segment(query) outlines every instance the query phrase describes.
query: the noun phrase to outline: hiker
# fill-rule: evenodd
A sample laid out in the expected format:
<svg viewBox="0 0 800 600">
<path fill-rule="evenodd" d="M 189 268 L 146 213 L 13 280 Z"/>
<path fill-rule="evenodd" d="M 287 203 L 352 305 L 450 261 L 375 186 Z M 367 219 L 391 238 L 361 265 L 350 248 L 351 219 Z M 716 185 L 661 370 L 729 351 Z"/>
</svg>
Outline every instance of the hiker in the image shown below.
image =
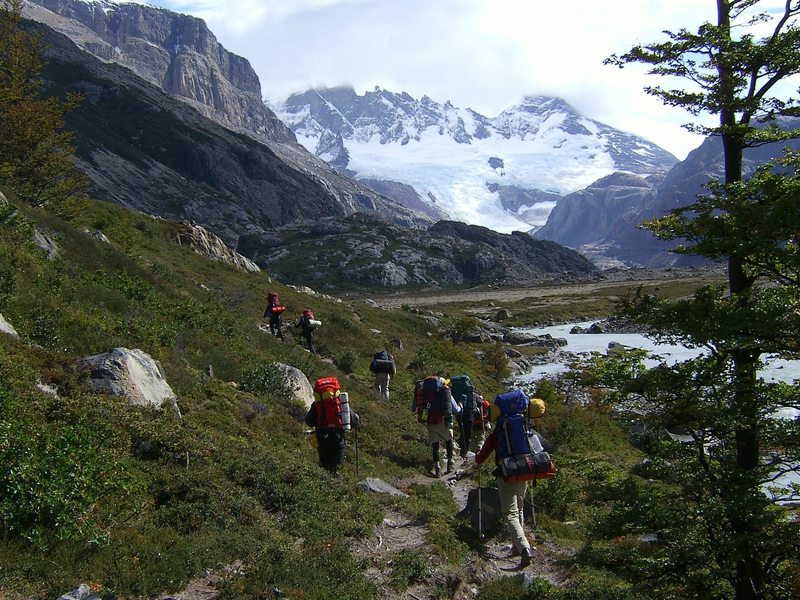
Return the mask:
<svg viewBox="0 0 800 600">
<path fill-rule="evenodd" d="M 502 513 L 506 520 L 514 549 L 522 557 L 518 568 L 524 568 L 530 564 L 532 556 L 530 544 L 524 532 L 523 509 L 528 480 L 538 478 L 534 471 L 523 471 L 520 465 L 529 466 L 534 460 L 526 460 L 536 455 L 545 455 L 549 463 L 549 456 L 542 452 L 541 444 L 528 424 L 528 415 L 539 416 L 544 413 L 544 402 L 536 397 L 530 403 L 526 394 L 518 389 L 496 396 L 495 406 L 501 410 L 495 428 L 486 440 L 476 456 L 476 463 L 481 464 L 494 452 L 497 467 L 494 472 Z"/>
<path fill-rule="evenodd" d="M 436 478 L 441 476 L 440 456 L 439 452 L 441 443 L 445 444 L 447 461 L 446 466 L 446 473 L 450 474 L 454 470 L 453 455 L 453 435 L 452 428 L 453 414 L 461 413 L 461 407 L 454 399 L 448 385 L 450 381 L 438 376 L 430 376 L 418 382 L 415 387 L 415 406 L 418 422 L 427 423 L 428 442 L 431 446 L 433 467 L 433 472 Z"/>
<path fill-rule="evenodd" d="M 281 305 L 278 295 L 274 292 L 268 292 L 267 305 L 262 318 L 268 318 L 270 332 L 273 336 L 277 336 L 279 339 L 284 340 L 284 336 L 282 328 L 282 314 L 285 310 L 285 307 Z"/>
<path fill-rule="evenodd" d="M 478 394 L 476 411 L 473 415 L 471 436 L 468 450 L 477 453 L 485 442 L 487 433 L 491 431 L 490 414 L 490 403 L 482 395 Z"/>
<path fill-rule="evenodd" d="M 460 434 L 459 439 L 460 457 L 465 459 L 470 446 L 473 430 L 473 420 L 480 415 L 481 406 L 480 399 L 483 399 L 472 384 L 468 375 L 458 375 L 450 378 L 449 386 L 454 399 L 462 408 L 458 421 Z"/>
<path fill-rule="evenodd" d="M 374 395 L 385 400 L 389 401 L 389 383 L 392 377 L 396 372 L 396 364 L 391 354 L 387 350 L 382 350 L 374 355 L 369 367 L 370 371 L 375 375 L 375 378 L 372 390 Z"/>
<path fill-rule="evenodd" d="M 339 468 L 344 463 L 345 453 L 345 432 L 360 425 L 360 419 L 357 413 L 349 407 L 349 398 L 347 392 L 341 391 L 338 379 L 334 377 L 324 377 L 316 380 L 314 387 L 315 400 L 306 414 L 305 423 L 315 429 L 319 464 L 333 475 L 337 477 Z"/>
<path fill-rule="evenodd" d="M 313 334 L 315 329 L 322 325 L 322 321 L 316 320 L 312 310 L 308 309 L 304 309 L 301 316 L 296 320 L 294 326 L 301 328 L 301 335 L 305 340 L 308 351 L 313 354 L 315 351 L 313 343 Z"/>
</svg>

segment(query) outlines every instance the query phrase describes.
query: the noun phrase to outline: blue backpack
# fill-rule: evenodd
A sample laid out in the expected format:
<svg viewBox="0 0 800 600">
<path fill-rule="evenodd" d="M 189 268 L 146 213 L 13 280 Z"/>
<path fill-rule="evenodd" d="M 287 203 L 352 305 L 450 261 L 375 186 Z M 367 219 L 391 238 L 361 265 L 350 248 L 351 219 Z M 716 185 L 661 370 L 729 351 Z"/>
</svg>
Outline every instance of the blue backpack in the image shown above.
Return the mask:
<svg viewBox="0 0 800 600">
<path fill-rule="evenodd" d="M 497 454 L 501 458 L 507 458 L 527 454 L 531 454 L 532 450 L 530 445 L 529 438 L 531 431 L 527 424 L 527 420 L 523 414 L 517 413 L 512 414 L 503 414 L 498 418 L 496 426 L 497 430 L 498 442 Z"/>
<path fill-rule="evenodd" d="M 500 409 L 503 414 L 508 415 L 523 413 L 526 411 L 529 403 L 528 397 L 522 389 L 516 389 L 500 394 L 495 397 L 495 405 Z"/>
</svg>

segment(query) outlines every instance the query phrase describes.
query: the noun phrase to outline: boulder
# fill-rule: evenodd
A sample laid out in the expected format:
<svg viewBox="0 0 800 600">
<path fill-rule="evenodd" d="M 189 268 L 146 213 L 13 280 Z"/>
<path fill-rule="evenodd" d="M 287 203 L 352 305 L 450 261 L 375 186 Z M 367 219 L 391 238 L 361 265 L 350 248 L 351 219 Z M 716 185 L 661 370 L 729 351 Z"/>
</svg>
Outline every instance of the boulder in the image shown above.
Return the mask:
<svg viewBox="0 0 800 600">
<path fill-rule="evenodd" d="M 101 597 L 91 592 L 90 588 L 85 584 L 81 584 L 71 592 L 61 595 L 58 600 L 100 600 Z"/>
<path fill-rule="evenodd" d="M 494 318 L 498 321 L 508 320 L 511 316 L 511 314 L 509 310 L 504 308 L 500 308 L 496 313 Z"/>
<path fill-rule="evenodd" d="M 314 400 L 313 388 L 309 381 L 303 372 L 296 368 L 283 363 L 273 363 L 283 376 L 286 388 L 295 396 L 295 398 L 302 402 L 306 409 L 310 408 Z"/>
<path fill-rule="evenodd" d="M 358 488 L 366 492 L 372 493 L 385 494 L 396 497 L 408 497 L 408 495 L 382 480 L 378 478 L 366 478 L 358 483 Z"/>
<path fill-rule="evenodd" d="M 19 335 L 15 329 L 11 324 L 6 321 L 2 314 L 0 314 L 0 332 L 9 336 L 15 339 L 19 339 Z"/>
<path fill-rule="evenodd" d="M 47 253 L 47 257 L 49 260 L 53 260 L 59 256 L 60 249 L 57 243 L 47 234 L 34 229 L 33 236 L 33 241 L 38 247 Z"/>
<path fill-rule="evenodd" d="M 78 368 L 89 371 L 88 383 L 96 391 L 126 397 L 132 406 L 150 406 L 156 409 L 166 406 L 178 412 L 176 395 L 166 381 L 160 363 L 139 349 L 116 348 L 107 353 L 82 358 L 78 362 Z"/>
<path fill-rule="evenodd" d="M 483 487 L 480 489 L 481 511 L 478 510 L 478 489 L 473 489 L 469 491 L 466 507 L 458 514 L 458 518 L 469 518 L 472 528 L 477 532 L 479 521 L 479 514 L 482 533 L 495 528 L 501 518 L 501 511 L 498 492 L 496 488 Z"/>
<path fill-rule="evenodd" d="M 179 225 L 179 230 L 175 239 L 179 245 L 186 246 L 196 253 L 213 260 L 229 264 L 241 270 L 249 272 L 259 272 L 260 268 L 254 262 L 228 247 L 223 240 L 203 227 L 195 223 L 184 222 Z"/>
</svg>

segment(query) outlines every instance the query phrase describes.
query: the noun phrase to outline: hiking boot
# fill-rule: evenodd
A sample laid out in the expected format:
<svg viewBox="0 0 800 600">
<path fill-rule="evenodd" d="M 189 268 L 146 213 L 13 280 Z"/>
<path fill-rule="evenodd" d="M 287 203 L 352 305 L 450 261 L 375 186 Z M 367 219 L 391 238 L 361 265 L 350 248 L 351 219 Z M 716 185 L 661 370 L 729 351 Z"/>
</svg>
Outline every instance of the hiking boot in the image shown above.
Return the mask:
<svg viewBox="0 0 800 600">
<path fill-rule="evenodd" d="M 529 566 L 532 559 L 531 550 L 526 548 L 522 550 L 519 568 L 523 568 Z"/>
<path fill-rule="evenodd" d="M 446 473 L 448 474 L 452 472 L 454 468 L 454 465 L 452 460 L 448 460 L 447 463 Z"/>
</svg>

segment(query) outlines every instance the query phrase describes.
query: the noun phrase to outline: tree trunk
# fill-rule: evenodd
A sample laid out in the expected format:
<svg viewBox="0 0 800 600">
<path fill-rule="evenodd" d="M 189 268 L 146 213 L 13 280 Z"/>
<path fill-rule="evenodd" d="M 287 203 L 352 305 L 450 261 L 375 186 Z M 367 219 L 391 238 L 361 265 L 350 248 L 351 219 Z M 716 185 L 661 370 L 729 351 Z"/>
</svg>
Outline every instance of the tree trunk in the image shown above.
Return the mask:
<svg viewBox="0 0 800 600">
<path fill-rule="evenodd" d="M 740 500 L 751 497 L 755 493 L 759 493 L 757 474 L 759 451 L 758 413 L 755 395 L 757 375 L 757 364 L 761 351 L 751 348 L 738 348 L 732 352 L 733 370 L 733 390 L 730 407 L 736 418 L 735 442 L 736 484 L 730 493 L 738 495 Z M 735 513 L 730 515 L 732 529 L 731 534 L 737 550 L 734 587 L 736 600 L 756 600 L 762 596 L 764 577 L 762 558 L 757 549 L 748 543 L 757 527 L 755 516 L 739 502 L 732 502 Z M 745 143 L 737 122 L 737 114 L 732 104 L 728 104 L 720 110 L 725 176 L 725 184 L 740 182 L 743 177 L 743 155 Z M 731 255 L 728 259 L 729 294 L 740 304 L 750 303 L 749 295 L 753 282 L 747 274 L 742 259 Z M 717 65 L 721 95 L 726 98 L 735 98 L 734 66 L 725 62 L 723 52 Z M 731 0 L 717 0 L 718 24 L 725 34 L 727 39 L 731 39 Z"/>
</svg>

